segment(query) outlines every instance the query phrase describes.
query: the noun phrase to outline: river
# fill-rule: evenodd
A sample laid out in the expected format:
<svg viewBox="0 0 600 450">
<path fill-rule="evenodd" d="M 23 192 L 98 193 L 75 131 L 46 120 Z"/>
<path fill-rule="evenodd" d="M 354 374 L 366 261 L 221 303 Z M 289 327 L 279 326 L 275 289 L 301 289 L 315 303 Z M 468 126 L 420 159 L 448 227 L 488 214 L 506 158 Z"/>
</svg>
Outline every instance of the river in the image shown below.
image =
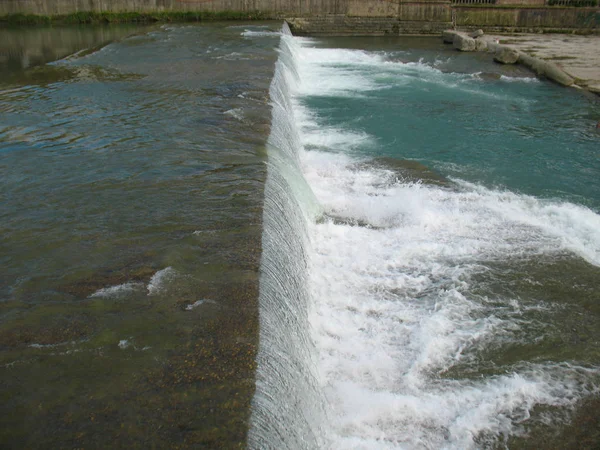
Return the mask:
<svg viewBox="0 0 600 450">
<path fill-rule="evenodd" d="M 494 65 L 489 55 L 458 53 L 434 38 L 298 38 L 278 23 L 168 25 L 5 30 L 0 75 L 0 365 L 2 384 L 2 443 L 11 448 L 179 448 L 368 449 L 591 448 L 599 442 L 600 330 L 600 169 L 597 99 L 538 79 L 522 67 Z"/>
</svg>

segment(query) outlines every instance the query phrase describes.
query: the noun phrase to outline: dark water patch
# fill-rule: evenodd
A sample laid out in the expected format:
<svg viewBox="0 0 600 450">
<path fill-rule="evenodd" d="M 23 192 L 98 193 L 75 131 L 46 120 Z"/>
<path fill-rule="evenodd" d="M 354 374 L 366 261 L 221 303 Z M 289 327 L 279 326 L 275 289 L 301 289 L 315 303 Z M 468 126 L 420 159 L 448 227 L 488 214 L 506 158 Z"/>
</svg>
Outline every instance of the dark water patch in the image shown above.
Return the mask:
<svg viewBox="0 0 600 450">
<path fill-rule="evenodd" d="M 121 39 L 134 34 L 143 33 L 149 29 L 148 27 L 125 25 L 117 26 L 91 27 L 62 27 L 25 29 L 13 28 L 0 28 L 0 78 L 3 82 L 23 76 L 28 69 L 67 57 L 71 55 L 84 56 L 100 49 L 111 42 Z"/>
<path fill-rule="evenodd" d="M 569 420 L 565 423 L 558 427 L 547 427 L 543 429 L 529 429 L 526 438 L 512 437 L 507 443 L 509 448 L 517 450 L 530 450 L 542 448 L 552 450 L 564 449 L 567 450 L 583 449 L 588 450 L 597 449 L 600 441 L 600 399 L 597 395 L 583 401 L 577 404 L 574 411 Z"/>
<path fill-rule="evenodd" d="M 29 310 L 19 315 L 20 317 L 0 326 L 0 347 L 4 349 L 27 346 L 56 346 L 88 338 L 96 330 L 97 320 L 93 316 L 84 312 L 74 313 L 59 307 L 50 308 L 52 312 L 38 310 L 34 311 Z"/>
<path fill-rule="evenodd" d="M 600 313 L 600 292 L 598 284 L 600 279 L 600 268 L 570 254 L 542 255 L 536 258 L 526 257 L 517 259 L 508 263 L 499 262 L 489 264 L 489 271 L 477 277 L 475 293 L 495 292 L 497 295 L 521 299 L 528 301 L 559 305 L 571 308 L 581 308 L 595 315 Z"/>
<path fill-rule="evenodd" d="M 245 426 L 253 385 L 253 376 L 256 341 L 256 318 L 249 321 L 249 315 L 257 314 L 256 295 L 256 280 L 249 279 L 238 281 L 229 271 L 227 283 L 218 280 L 226 276 L 221 272 L 212 282 L 202 281 L 148 298 L 142 296 L 136 301 L 130 296 L 127 304 L 105 308 L 110 298 L 95 299 L 87 304 L 88 317 L 97 319 L 96 327 L 83 333 L 79 324 L 86 322 L 72 315 L 57 321 L 55 312 L 46 307 L 36 314 L 40 326 L 12 326 L 13 333 L 3 334 L 3 342 L 18 334 L 20 352 L 4 352 L 2 360 L 7 389 L 3 394 L 5 407 L 13 409 L 14 415 L 2 421 L 14 427 L 4 429 L 4 443 L 25 442 L 34 448 L 40 443 L 59 446 L 72 441 L 79 446 L 107 445 L 120 447 L 128 443 L 134 446 L 145 443 L 169 447 L 174 443 L 183 447 L 205 446 L 234 449 L 245 439 Z M 198 297 L 212 300 L 191 310 L 183 308 Z M 32 342 L 51 346 L 22 348 Z M 30 386 L 45 385 L 45 390 L 31 390 Z M 39 405 L 33 411 L 23 406 L 29 404 Z M 58 387 L 61 381 L 70 380 L 66 386 Z"/>
<path fill-rule="evenodd" d="M 136 74 L 124 74 L 116 71 L 95 66 L 86 66 L 75 68 L 66 66 L 54 65 L 44 65 L 26 69 L 21 73 L 9 75 L 3 78 L 0 87 L 7 88 L 13 88 L 17 86 L 37 85 L 41 86 L 45 86 L 56 83 L 78 81 L 78 82 L 131 80 L 143 77 Z"/>
<path fill-rule="evenodd" d="M 497 73 L 489 72 L 481 72 L 477 74 L 476 73 L 477 79 L 478 78 L 485 81 L 496 81 L 501 79 L 501 74 Z"/>
</svg>

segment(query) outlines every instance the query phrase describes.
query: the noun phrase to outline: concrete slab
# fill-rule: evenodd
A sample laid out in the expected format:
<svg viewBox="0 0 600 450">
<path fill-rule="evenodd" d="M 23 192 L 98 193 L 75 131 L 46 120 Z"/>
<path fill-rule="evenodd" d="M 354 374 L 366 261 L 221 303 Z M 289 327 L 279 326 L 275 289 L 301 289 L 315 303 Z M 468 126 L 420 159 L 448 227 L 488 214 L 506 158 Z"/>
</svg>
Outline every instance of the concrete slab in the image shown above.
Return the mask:
<svg viewBox="0 0 600 450">
<path fill-rule="evenodd" d="M 600 94 L 600 35 L 583 36 L 577 35 L 553 34 L 525 34 L 501 35 L 489 34 L 486 38 L 497 39 L 500 44 L 505 44 L 523 53 L 554 63 L 575 80 L 576 85 Z"/>
</svg>

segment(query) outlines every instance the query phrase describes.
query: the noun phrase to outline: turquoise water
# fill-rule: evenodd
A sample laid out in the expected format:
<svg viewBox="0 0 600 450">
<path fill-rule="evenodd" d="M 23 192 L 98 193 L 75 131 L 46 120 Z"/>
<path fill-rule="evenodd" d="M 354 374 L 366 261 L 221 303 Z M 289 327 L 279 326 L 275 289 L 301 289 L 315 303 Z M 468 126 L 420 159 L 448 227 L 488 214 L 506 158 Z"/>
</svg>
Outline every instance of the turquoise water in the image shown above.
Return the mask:
<svg viewBox="0 0 600 450">
<path fill-rule="evenodd" d="M 488 58 L 458 55 L 445 48 L 402 50 L 389 44 L 384 49 L 368 53 L 369 57 L 380 56 L 386 64 L 365 64 L 353 65 L 354 61 L 339 62 L 340 69 L 370 85 L 358 96 L 344 95 L 343 101 L 326 96 L 308 98 L 307 106 L 326 113 L 328 126 L 349 125 L 355 131 L 368 133 L 377 141 L 377 146 L 357 151 L 366 155 L 371 151 L 377 154 L 420 161 L 446 175 L 546 198 L 566 199 L 598 209 L 600 205 L 600 160 L 598 156 L 598 132 L 595 127 L 599 114 L 597 96 L 588 97 L 574 90 L 565 90 L 554 84 L 540 81 L 521 69 L 504 70 Z M 331 40 L 327 45 L 346 44 L 344 40 Z M 393 63 L 407 62 L 409 67 Z M 403 46 L 410 47 L 410 39 Z"/>
<path fill-rule="evenodd" d="M 431 39 L 312 39 L 292 37 L 284 31 L 271 95 L 274 106 L 265 197 L 261 291 L 261 343 L 250 442 L 253 448 L 316 448 L 375 449 L 575 448 L 583 442 L 596 446 L 600 379 L 600 278 L 599 139 L 595 126 L 600 111 L 597 99 L 538 80 L 522 68 L 494 65 L 488 55 L 460 54 Z"/>
</svg>

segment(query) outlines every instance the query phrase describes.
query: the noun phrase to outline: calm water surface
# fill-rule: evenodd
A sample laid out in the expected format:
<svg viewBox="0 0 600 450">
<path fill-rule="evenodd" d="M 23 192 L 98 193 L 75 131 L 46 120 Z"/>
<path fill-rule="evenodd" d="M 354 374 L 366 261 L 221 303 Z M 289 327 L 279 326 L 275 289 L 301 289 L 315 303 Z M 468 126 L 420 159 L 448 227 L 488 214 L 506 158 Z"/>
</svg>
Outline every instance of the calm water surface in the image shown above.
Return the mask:
<svg viewBox="0 0 600 450">
<path fill-rule="evenodd" d="M 10 448 L 106 447 L 237 447 L 245 441 L 248 406 L 254 390 L 254 357 L 257 338 L 257 280 L 260 245 L 265 149 L 270 120 L 268 88 L 272 75 L 278 36 L 269 32 L 270 24 L 145 27 L 108 27 L 2 30 L 2 62 L 0 68 L 0 364 L 2 382 L 1 441 Z"/>
</svg>

